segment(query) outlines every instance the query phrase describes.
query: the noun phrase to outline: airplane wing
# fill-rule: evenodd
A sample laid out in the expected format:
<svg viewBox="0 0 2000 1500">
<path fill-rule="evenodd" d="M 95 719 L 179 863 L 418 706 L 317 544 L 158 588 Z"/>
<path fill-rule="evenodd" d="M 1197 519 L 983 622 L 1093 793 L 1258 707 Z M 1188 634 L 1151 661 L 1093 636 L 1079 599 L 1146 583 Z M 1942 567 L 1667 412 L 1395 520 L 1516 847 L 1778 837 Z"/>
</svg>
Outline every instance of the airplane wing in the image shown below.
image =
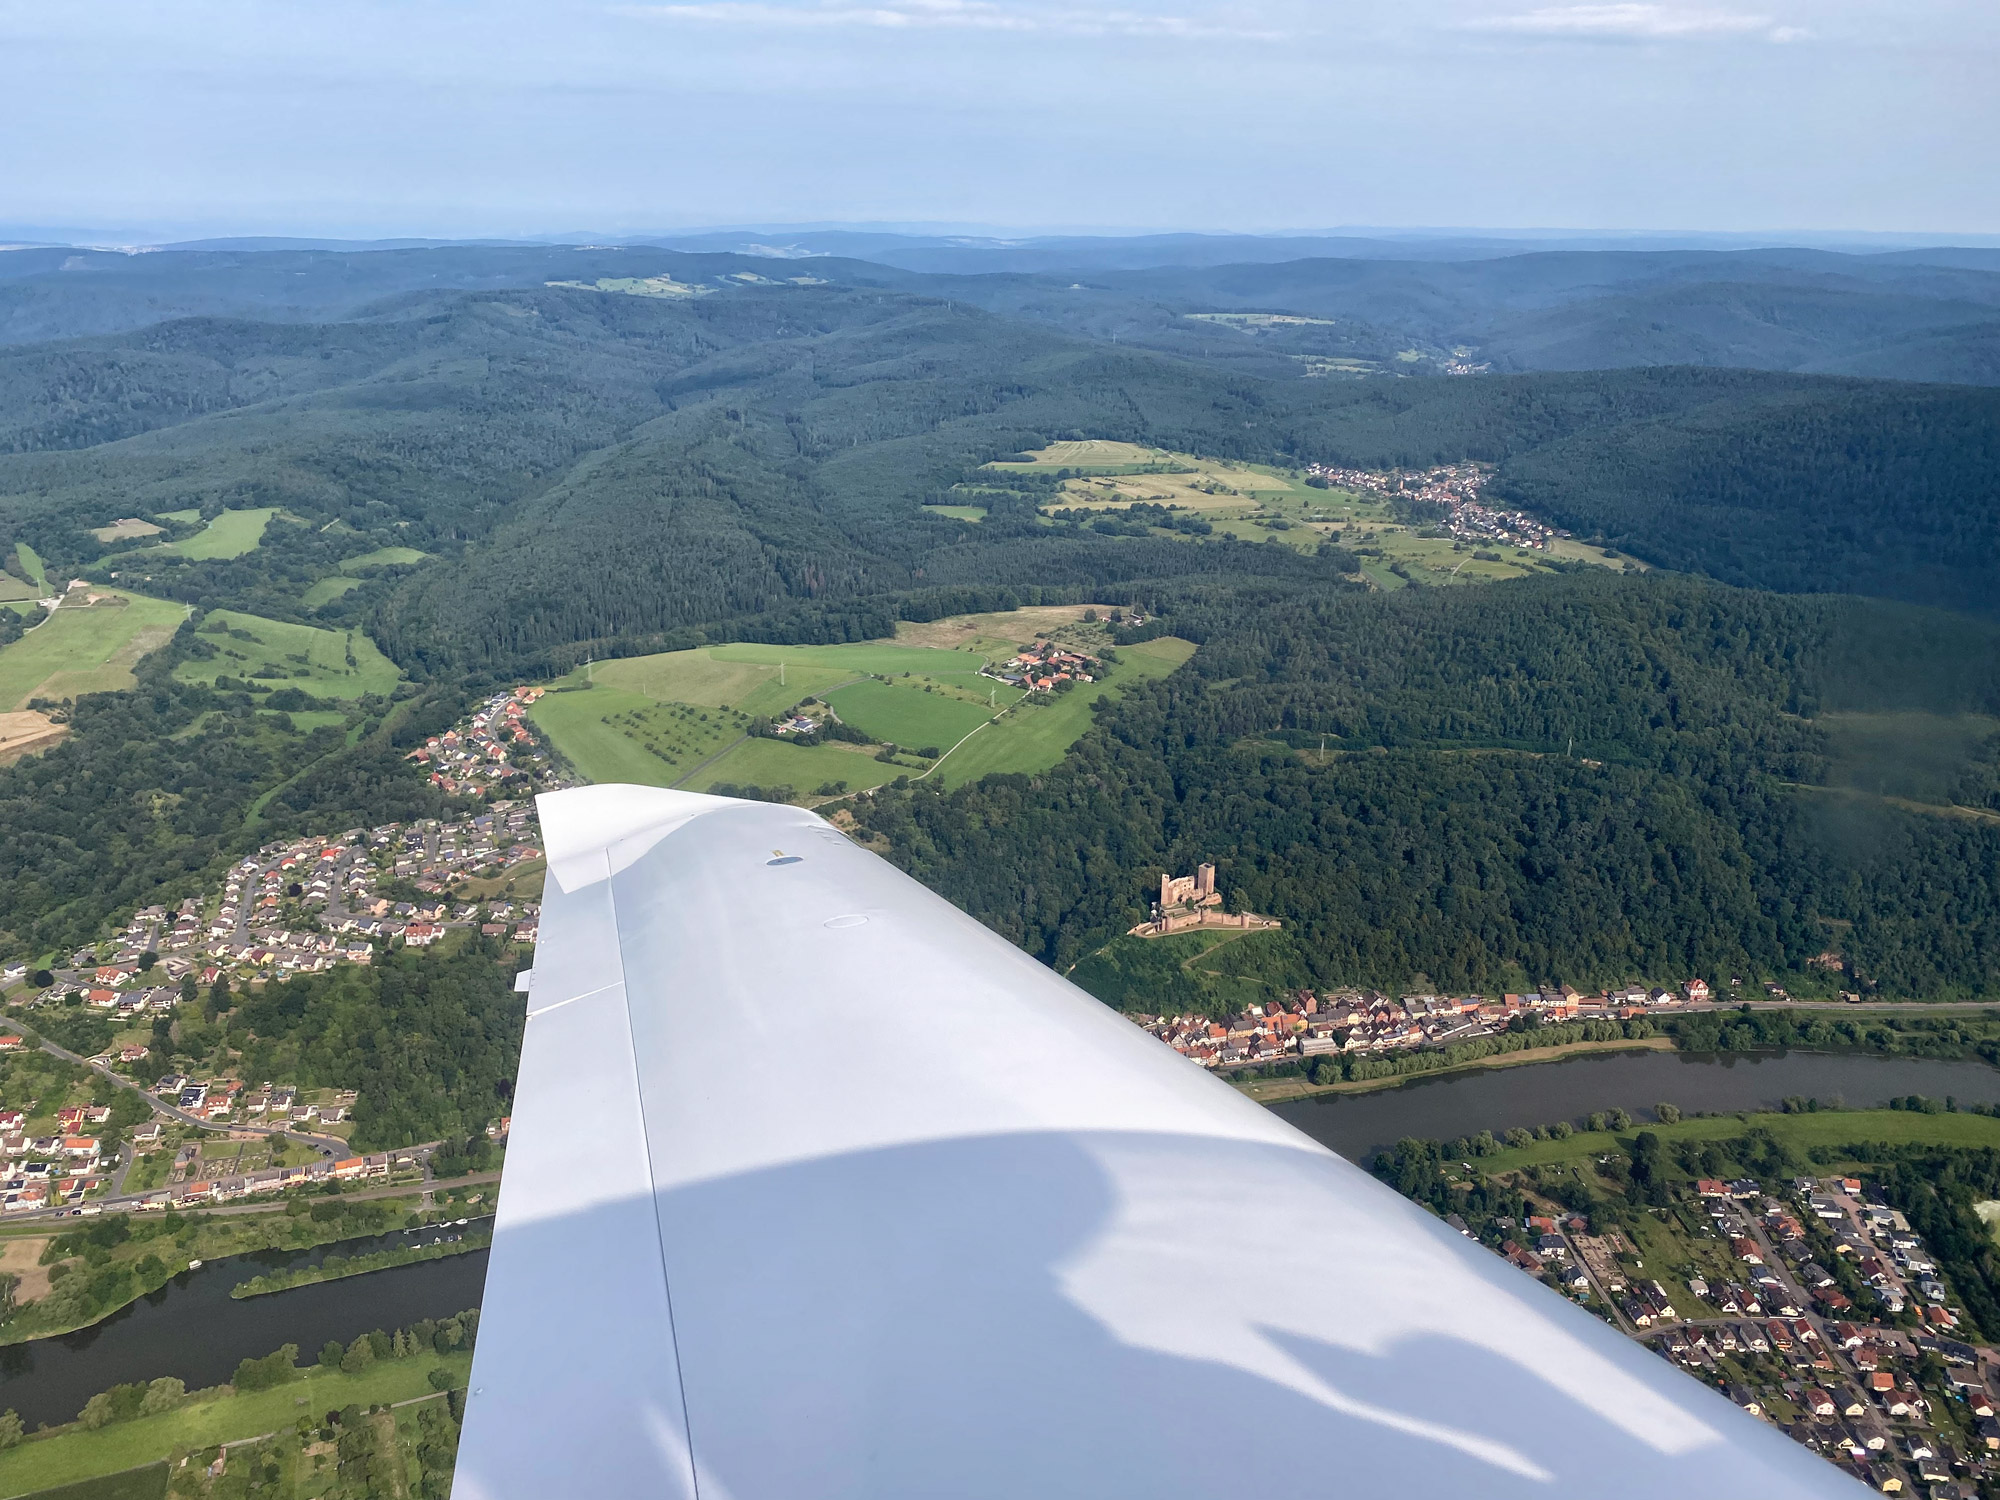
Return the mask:
<svg viewBox="0 0 2000 1500">
<path fill-rule="evenodd" d="M 801 808 L 608 784 L 539 799 L 550 862 L 510 1142 L 455 1482 L 458 1500 L 542 1500 L 562 1496 L 737 1500 L 1394 1495 L 1804 1496 L 1860 1493 L 1855 1481 L 1306 1138 Z"/>
</svg>

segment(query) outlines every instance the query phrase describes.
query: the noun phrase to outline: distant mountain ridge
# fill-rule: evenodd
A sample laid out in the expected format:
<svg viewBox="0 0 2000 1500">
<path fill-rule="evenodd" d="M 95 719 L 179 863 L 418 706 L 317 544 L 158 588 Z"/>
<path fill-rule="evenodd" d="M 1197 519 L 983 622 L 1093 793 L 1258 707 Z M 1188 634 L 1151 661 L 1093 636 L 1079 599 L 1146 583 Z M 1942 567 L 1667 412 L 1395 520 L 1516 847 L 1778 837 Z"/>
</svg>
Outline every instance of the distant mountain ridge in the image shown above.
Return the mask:
<svg viewBox="0 0 2000 1500">
<path fill-rule="evenodd" d="M 1953 247 L 1858 254 L 1820 249 L 1545 249 L 1516 245 L 1180 235 L 1113 240 L 1055 240 L 1013 247 L 853 232 L 793 236 L 711 235 L 665 245 L 406 244 L 329 248 L 309 242 L 243 241 L 134 253 L 49 246 L 0 251 L 0 346 L 105 335 L 192 315 L 322 323 L 369 317 L 396 298 L 423 291 L 525 289 L 549 282 L 670 276 L 683 282 L 809 277 L 946 298 L 1106 342 L 1131 343 L 1269 378 L 1364 374 L 1428 375 L 1445 369 L 1568 370 L 1690 364 L 1973 384 L 2000 383 L 2000 249 Z M 1253 327 L 1201 315 L 1236 311 L 1320 320 Z M 1217 254 L 1255 257 L 1214 264 Z"/>
</svg>

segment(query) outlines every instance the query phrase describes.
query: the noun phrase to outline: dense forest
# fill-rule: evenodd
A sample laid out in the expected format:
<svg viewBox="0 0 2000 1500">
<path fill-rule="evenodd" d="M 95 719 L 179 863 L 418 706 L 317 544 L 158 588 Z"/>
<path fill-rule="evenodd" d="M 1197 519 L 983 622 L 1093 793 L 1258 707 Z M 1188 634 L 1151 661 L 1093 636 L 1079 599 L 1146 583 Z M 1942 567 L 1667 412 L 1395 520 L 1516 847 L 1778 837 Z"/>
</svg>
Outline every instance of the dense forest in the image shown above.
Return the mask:
<svg viewBox="0 0 2000 1500">
<path fill-rule="evenodd" d="M 747 633 L 843 640 L 893 614 L 898 596 L 941 585 L 1040 586 L 1122 595 L 1149 581 L 1229 575 L 1313 583 L 1347 565 L 1217 537 L 1124 535 L 1037 518 L 1030 496 L 974 524 L 921 510 L 999 455 L 1069 436 L 1112 437 L 1243 460 L 1392 467 L 1476 458 L 1499 465 L 1493 492 L 1650 562 L 1766 589 L 1867 593 L 1983 611 L 2000 547 L 1992 495 L 1999 392 L 1720 370 L 1641 369 L 1464 380 L 1313 382 L 1261 378 L 994 314 L 950 298 L 866 286 L 759 284 L 676 301 L 564 288 L 412 293 L 357 321 L 305 326 L 199 318 L 0 357 L 0 549 L 25 540 L 59 573 L 85 569 L 169 598 L 302 619 L 304 586 L 346 559 L 401 545 L 436 558 L 413 577 L 386 572 L 312 611 L 315 621 L 364 626 L 407 668 L 430 672 L 541 670 L 588 656 Z M 85 529 L 137 511 L 213 514 L 227 507 L 277 507 L 265 544 L 233 560 L 189 560 L 141 541 L 98 543 Z"/>
<path fill-rule="evenodd" d="M 1282 918 L 1290 982 L 1471 987 L 1563 981 L 1594 984 L 1652 976 L 1795 973 L 1831 949 L 1864 982 L 1899 995 L 1989 994 L 2000 988 L 2000 830 L 1993 823 L 1817 791 L 1837 778 L 1844 753 L 1826 714 L 1992 714 L 2000 705 L 1990 630 L 1919 611 L 1849 599 L 1784 599 L 1657 575 L 1642 580 L 1576 576 L 1469 591 L 1297 594 L 1246 609 L 1243 596 L 1206 593 L 1156 601 L 1169 625 L 1204 642 L 1186 670 L 1103 708 L 1098 727 L 1059 768 L 1039 778 L 994 777 L 947 794 L 918 789 L 858 801 L 856 814 L 911 872 L 1045 960 L 1065 970 L 1143 916 L 1147 880 L 1210 859 L 1233 904 Z M 1965 780 L 1990 776 L 1991 738 L 1971 743 Z"/>
<path fill-rule="evenodd" d="M 138 691 L 80 699 L 63 746 L 0 772 L 0 934 L 39 953 L 86 940 L 110 914 L 190 889 L 222 859 L 293 826 L 336 827 L 432 811 L 439 800 L 398 757 L 481 684 L 558 672 L 582 659 L 727 640 L 846 641 L 959 610 L 1082 601 L 1140 604 L 1202 649 L 1186 670 L 1131 692 L 1047 775 L 882 796 L 856 809 L 909 868 L 1048 961 L 1066 969 L 1141 916 L 1145 871 L 1216 857 L 1236 901 L 1285 919 L 1284 936 L 1231 955 L 1302 980 L 1463 985 L 1732 971 L 1787 974 L 1830 954 L 1854 983 L 1907 994 L 1990 993 L 2000 958 L 2000 778 L 1994 631 L 1959 616 L 1848 595 L 1993 612 L 2000 392 L 1722 369 L 1653 368 L 1459 379 L 1303 380 L 1116 343 L 1012 301 L 950 295 L 940 279 L 816 260 L 812 277 L 752 276 L 740 260 L 606 251 L 597 274 L 686 272 L 709 292 L 644 298 L 544 283 L 555 260 L 478 254 L 435 284 L 412 280 L 423 260 L 300 259 L 296 299 L 255 322 L 230 309 L 0 353 L 0 557 L 26 542 L 59 579 L 84 574 L 189 603 L 368 631 L 416 683 L 310 732 L 238 695 L 172 681 L 175 647 L 143 668 Z M 1492 493 L 1690 577 L 1569 576 L 1493 587 L 1377 592 L 1347 551 L 1043 516 L 1050 480 L 983 469 L 992 458 L 1074 437 L 1117 438 L 1237 460 L 1393 467 L 1475 459 L 1496 465 Z M 233 558 L 196 558 L 88 533 L 121 515 L 172 513 L 176 539 L 224 509 L 272 509 L 261 544 Z M 306 584 L 392 546 L 403 560 L 308 606 Z M 1242 302 L 1286 281 L 1272 271 L 1206 282 Z M 986 510 L 978 522 L 923 509 L 969 486 Z M 200 287 L 225 287 L 228 257 L 201 263 Z"/>
</svg>

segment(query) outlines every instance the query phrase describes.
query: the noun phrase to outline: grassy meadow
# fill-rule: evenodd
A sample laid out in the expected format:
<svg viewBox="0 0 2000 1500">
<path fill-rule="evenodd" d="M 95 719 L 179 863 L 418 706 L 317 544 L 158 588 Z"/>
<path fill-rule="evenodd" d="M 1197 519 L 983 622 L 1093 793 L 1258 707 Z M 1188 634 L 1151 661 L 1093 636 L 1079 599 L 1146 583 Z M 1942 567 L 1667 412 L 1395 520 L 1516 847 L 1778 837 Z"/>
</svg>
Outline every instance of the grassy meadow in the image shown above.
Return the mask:
<svg viewBox="0 0 2000 1500">
<path fill-rule="evenodd" d="M 220 675 L 253 680 L 274 687 L 297 687 L 316 696 L 348 699 L 391 691 L 402 674 L 364 633 L 320 629 L 219 609 L 206 616 L 199 638 L 213 646 L 217 654 L 205 660 L 183 662 L 174 669 L 181 680 L 213 683 Z M 281 674 L 256 678 L 261 671 Z"/>
<path fill-rule="evenodd" d="M 225 510 L 211 519 L 202 531 L 181 541 L 167 543 L 147 551 L 171 552 L 192 560 L 224 560 L 244 555 L 260 544 L 269 521 L 277 512 L 275 507 Z M 161 518 L 185 520 L 198 518 L 198 513 L 175 512 Z"/>
<path fill-rule="evenodd" d="M 166 643 L 186 615 L 186 606 L 117 590 L 93 590 L 108 602 L 87 606 L 66 604 L 25 635 L 0 650 L 0 711 L 19 708 L 32 698 L 72 698 L 86 693 L 121 690 L 134 686 L 133 668 L 142 656 Z"/>
<path fill-rule="evenodd" d="M 1103 626 L 1082 623 L 1085 606 L 1058 606 L 906 624 L 895 639 L 834 646 L 783 646 L 741 643 L 603 662 L 575 670 L 529 711 L 532 719 L 586 779 L 702 789 L 719 783 L 792 786 L 803 801 L 830 783 L 861 791 L 902 775 L 924 775 L 923 765 L 875 760 L 879 744 L 950 752 L 932 773 L 952 786 L 992 771 L 1035 771 L 1053 764 L 1091 724 L 1090 704 L 1102 693 L 1116 694 L 1128 682 L 1163 675 L 1188 658 L 1194 646 L 1171 638 L 1125 649 L 1108 679 L 1033 705 L 1016 689 L 980 674 L 1042 635 L 1095 654 L 1108 640 Z M 750 717 L 774 717 L 809 697 L 819 698 L 873 742 L 864 747 L 835 741 L 817 747 L 744 737 Z"/>
</svg>

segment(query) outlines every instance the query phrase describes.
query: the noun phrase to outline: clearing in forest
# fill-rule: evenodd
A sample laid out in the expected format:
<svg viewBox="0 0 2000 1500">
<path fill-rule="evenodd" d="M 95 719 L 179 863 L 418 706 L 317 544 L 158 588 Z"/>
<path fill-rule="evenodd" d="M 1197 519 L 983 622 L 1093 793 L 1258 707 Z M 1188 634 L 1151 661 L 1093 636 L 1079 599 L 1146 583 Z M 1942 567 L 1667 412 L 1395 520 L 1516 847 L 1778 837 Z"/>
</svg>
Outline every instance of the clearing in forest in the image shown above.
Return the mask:
<svg viewBox="0 0 2000 1500">
<path fill-rule="evenodd" d="M 338 598 L 350 590 L 361 586 L 365 580 L 358 577 L 337 574 L 314 581 L 300 596 L 300 603 L 308 608 L 317 608 Z"/>
<path fill-rule="evenodd" d="M 340 572 L 347 574 L 355 574 L 383 566 L 410 566 L 426 560 L 432 555 L 418 549 L 405 546 L 385 546 L 366 553 L 345 559 L 339 564 Z"/>
<path fill-rule="evenodd" d="M 163 544 L 146 552 L 171 552 L 192 560 L 226 560 L 246 554 L 260 545 L 268 523 L 277 512 L 275 507 L 224 510 L 213 518 L 202 531 L 181 541 Z M 177 512 L 174 516 L 185 518 L 186 512 Z"/>
<path fill-rule="evenodd" d="M 717 784 L 791 787 L 795 800 L 810 801 L 873 787 L 900 776 L 934 776 L 951 786 L 991 771 L 1036 771 L 1054 764 L 1089 727 L 1094 700 L 1174 669 L 1195 647 L 1171 638 L 1123 649 L 1100 681 L 1056 695 L 1029 695 L 982 672 L 1042 638 L 1097 656 L 1110 642 L 1106 624 L 1082 620 L 1086 611 L 1108 615 L 1109 608 L 1076 605 L 957 617 L 902 626 L 897 639 L 832 646 L 783 646 L 742 643 L 598 663 L 572 672 L 530 710 L 531 717 L 582 776 L 593 780 L 705 789 Z M 748 736 L 751 718 L 778 718 L 812 697 L 869 741 L 863 744 L 829 739 L 818 746 Z M 900 749 L 892 761 L 875 758 L 887 743 Z M 944 753 L 935 763 L 910 752 L 928 749 Z"/>
<path fill-rule="evenodd" d="M 55 723 L 47 715 L 34 711 L 0 711 L 0 767 L 10 765 L 27 755 L 51 748 L 69 733 L 68 725 Z"/>
<path fill-rule="evenodd" d="M 1387 494 L 1308 485 L 1302 470 L 1222 460 L 1101 439 L 1056 443 L 1023 458 L 1033 462 L 994 462 L 984 467 L 999 482 L 1008 473 L 1069 469 L 1074 473 L 1040 504 L 1041 512 L 1087 512 L 1092 524 L 1145 526 L 1152 535 L 1196 542 L 1204 536 L 1264 543 L 1274 541 L 1311 554 L 1329 540 L 1358 554 L 1360 573 L 1379 589 L 1392 590 L 1415 584 L 1443 586 L 1521 578 L 1569 561 L 1642 572 L 1644 566 L 1615 552 L 1562 538 L 1546 551 L 1459 541 L 1438 527 L 1414 525 L 1398 517 Z M 969 501 L 980 498 L 977 484 L 955 491 Z M 1132 510 L 1133 506 L 1163 507 L 1171 514 Z M 1174 529 L 1177 519 L 1191 523 L 1187 529 Z"/>
<path fill-rule="evenodd" d="M 320 629 L 227 610 L 210 611 L 195 636 L 214 651 L 203 659 L 184 661 L 173 670 L 177 678 L 214 684 L 221 678 L 248 684 L 250 691 L 296 687 L 314 696 L 348 699 L 391 692 L 401 677 L 400 671 L 362 632 Z"/>
<path fill-rule="evenodd" d="M 91 529 L 90 534 L 101 543 L 107 544 L 118 541 L 162 534 L 163 528 L 139 518 L 120 518 L 105 526 Z"/>
<path fill-rule="evenodd" d="M 65 699 L 89 693 L 126 689 L 134 685 L 133 668 L 142 656 L 166 643 L 187 613 L 186 605 L 106 588 L 74 591 L 46 619 L 0 651 L 0 710 L 19 709 L 32 698 Z"/>
</svg>

